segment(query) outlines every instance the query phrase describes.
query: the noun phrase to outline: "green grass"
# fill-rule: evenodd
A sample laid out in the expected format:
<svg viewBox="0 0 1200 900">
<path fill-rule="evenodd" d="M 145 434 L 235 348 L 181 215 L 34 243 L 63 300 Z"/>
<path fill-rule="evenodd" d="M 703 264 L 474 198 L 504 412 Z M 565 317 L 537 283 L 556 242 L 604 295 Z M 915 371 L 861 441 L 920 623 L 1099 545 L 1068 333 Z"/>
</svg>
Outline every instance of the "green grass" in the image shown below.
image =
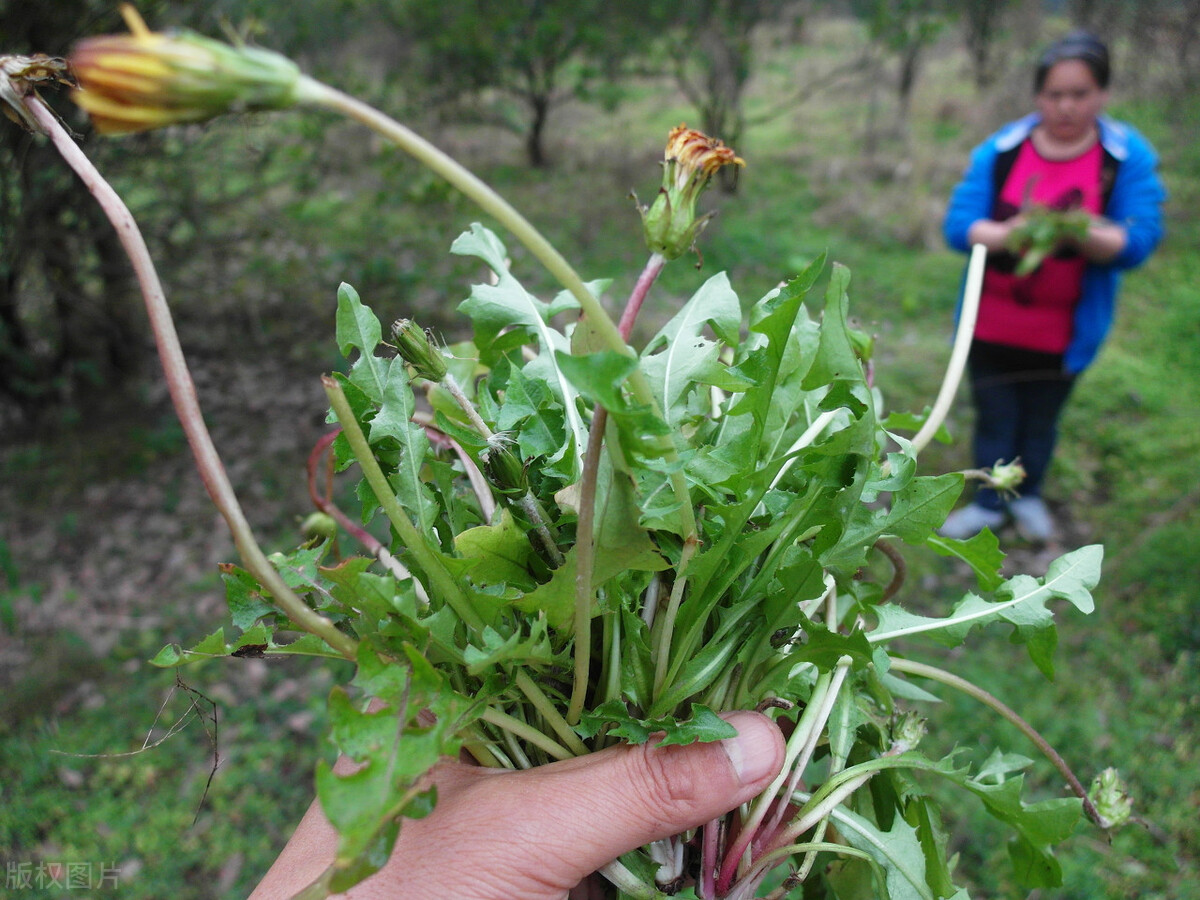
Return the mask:
<svg viewBox="0 0 1200 900">
<path fill-rule="evenodd" d="M 102 867 L 119 882 L 111 895 L 128 899 L 244 897 L 268 867 L 311 799 L 311 769 L 322 750 L 323 701 L 335 674 L 291 661 L 247 661 L 251 667 L 206 667 L 183 673 L 184 682 L 205 698 L 176 686 L 174 674 L 151 669 L 141 660 L 158 650 L 158 638 L 145 633 L 105 660 L 90 659 L 82 638 L 43 642 L 34 670 L 5 700 L 0 736 L 6 775 L 0 789 L 0 856 L 10 867 L 33 862 L 86 864 L 98 888 Z M 63 893 L 36 879 L 19 897 L 60 897 Z"/>
<path fill-rule="evenodd" d="M 1126 283 L 1118 328 L 1098 363 L 1083 379 L 1068 411 L 1049 493 L 1108 550 L 1094 615 L 1063 614 L 1056 681 L 1045 682 L 999 631 L 977 639 L 947 663 L 1015 706 L 1054 742 L 1085 779 L 1111 764 L 1126 774 L 1146 825 L 1126 828 L 1111 840 L 1087 828 L 1061 852 L 1068 898 L 1184 898 L 1200 880 L 1200 752 L 1197 748 L 1200 534 L 1195 468 L 1199 456 L 1200 360 L 1194 350 L 1199 314 L 1200 152 L 1186 134 L 1195 99 L 1179 105 L 1128 99 L 1120 109 L 1162 147 L 1171 196 L 1169 244 Z M 205 796 L 213 749 L 200 720 L 145 753 L 127 756 L 63 756 L 125 753 L 141 746 L 174 679 L 143 664 L 165 642 L 211 629 L 178 612 L 154 627 L 131 631 L 110 655 L 94 658 L 84 634 L 39 637 L 36 664 L 4 695 L 0 718 L 0 861 L 70 861 L 122 866 L 121 899 L 242 897 L 269 863 L 311 796 L 311 765 L 321 752 L 322 704 L 334 675 L 309 662 L 227 661 L 184 672 L 185 680 L 219 703 L 222 764 Z M 332 362 L 332 308 L 337 282 L 351 281 L 384 318 L 413 315 L 453 337 L 459 327 L 452 312 L 480 271 L 446 250 L 478 214 L 404 158 L 374 151 L 326 120 L 273 116 L 170 137 L 162 153 L 113 163 L 148 229 L 181 242 L 157 248 L 170 257 L 169 286 L 186 340 L 211 350 L 244 331 L 249 351 Z M 646 311 L 645 333 L 706 278 L 724 269 L 747 304 L 821 252 L 852 268 L 851 313 L 879 336 L 877 381 L 893 409 L 919 409 L 933 400 L 946 358 L 962 258 L 921 243 L 930 203 L 942 196 L 979 122 L 934 114 L 940 97 L 962 97 L 960 70 L 944 62 L 922 84 L 913 122 L 913 173 L 908 179 L 874 176 L 856 155 L 865 113 L 862 99 L 835 92 L 750 131 L 739 150 L 749 163 L 736 196 L 709 193 L 702 204 L 719 212 L 701 239 L 702 258 L 669 269 Z M 656 83 L 634 91 L 611 118 L 585 106 L 563 111 L 551 139 L 557 166 L 545 174 L 523 168 L 516 141 L 455 128 L 451 136 L 473 158 L 492 148 L 481 172 L 560 245 L 585 278 L 612 277 L 608 306 L 618 310 L 646 256 L 629 190 L 648 202 L 658 187 L 661 138 L 690 111 L 669 88 Z M 978 898 L 1024 897 L 1008 876 L 1002 835 L 977 808 L 954 806 L 959 873 Z M 1033 755 L 1016 734 L 965 699 L 950 696 L 932 713 L 932 743 L 986 751 L 998 743 Z M 904 601 L 924 612 L 944 608 L 963 586 L 939 560 L 918 560 Z M 154 422 L 122 437 L 121 466 L 135 468 L 182 450 L 174 427 Z M 52 573 L 25 573 L 0 541 L 0 623 L 12 630 L 13 595 L 35 596 Z M 958 444 L 930 447 L 922 461 L 926 472 L 965 466 L 969 413 L 962 405 L 949 422 Z M 77 467 L 64 454 L 48 476 L 43 453 L 4 456 L 3 477 L 64 479 Z M 169 226 L 181 203 L 192 200 L 221 208 L 197 237 Z M 517 246 L 509 246 L 518 276 L 543 296 L 556 290 Z M 1029 775 L 1034 798 L 1062 795 L 1049 766 L 1038 762 Z M 80 512 L 59 494 L 33 487 L 30 498 L 53 497 L 64 538 Z M 178 587 L 168 599 L 183 611 L 209 584 Z M 177 690 L 154 732 L 186 711 L 187 697 Z M 806 64 L 811 55 L 781 51 L 786 66 Z"/>
</svg>

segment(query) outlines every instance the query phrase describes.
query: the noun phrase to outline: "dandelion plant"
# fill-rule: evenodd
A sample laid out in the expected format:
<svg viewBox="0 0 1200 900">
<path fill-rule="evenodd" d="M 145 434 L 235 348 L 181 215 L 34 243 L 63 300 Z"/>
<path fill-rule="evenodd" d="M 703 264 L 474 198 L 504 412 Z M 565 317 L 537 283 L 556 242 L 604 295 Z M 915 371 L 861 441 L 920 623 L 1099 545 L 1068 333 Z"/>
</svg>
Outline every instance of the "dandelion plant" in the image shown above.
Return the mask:
<svg viewBox="0 0 1200 900">
<path fill-rule="evenodd" d="M 719 167 L 746 163 L 720 141 L 682 126 L 667 136 L 660 193 L 640 212 L 649 257 L 621 314 L 610 317 L 600 281 L 585 282 L 544 236 L 486 184 L 406 126 L 311 78 L 281 55 L 185 33 L 154 33 L 127 9 L 131 34 L 85 39 L 66 64 L 6 56 L 1 97 L 19 124 L 51 137 L 113 218 L 136 265 L 174 399 L 203 478 L 234 534 L 243 564 L 224 567 L 231 621 L 192 647 L 167 646 L 153 661 L 167 667 L 246 652 L 350 658 L 356 674 L 329 696 L 330 741 L 357 766 L 349 776 L 319 765 L 316 792 L 339 837 L 336 861 L 310 893 L 343 890 L 377 870 L 407 818 L 429 809 L 422 778 L 439 759 L 465 751 L 482 766 L 526 768 L 585 754 L 616 742 L 680 744 L 731 737 L 723 712 L 756 708 L 775 718 L 787 735 L 786 768 L 760 798 L 703 827 L 630 853 L 604 868 L 614 897 L 820 897 L 960 898 L 930 783 L 946 781 L 1012 827 L 1017 877 L 1031 888 L 1054 887 L 1062 878 L 1052 847 L 1071 834 L 1082 812 L 1107 829 L 1130 813 L 1116 774 L 1101 775 L 1094 800 L 1035 728 L 997 698 L 921 657 L 924 648 L 968 646 L 999 626 L 1046 675 L 1052 672 L 1057 608 L 1091 613 L 1102 553 L 1096 545 L 1068 552 L 1040 576 L 999 574 L 1003 557 L 992 534 L 958 542 L 936 535 L 970 475 L 1016 487 L 1018 465 L 983 473 L 922 474 L 920 453 L 940 426 L 959 382 L 982 271 L 983 247 L 972 253 L 962 325 L 939 398 L 926 416 L 889 416 L 872 365 L 873 343 L 848 325 L 850 272 L 822 256 L 753 302 L 744 302 L 723 273 L 707 278 L 643 347 L 629 344 L 635 322 L 663 267 L 688 253 L 703 235 L 697 200 Z M 254 542 L 203 425 L 163 292 L 131 217 L 37 95 L 38 88 L 78 78 L 77 100 L 104 133 L 129 132 L 261 109 L 331 108 L 372 129 L 449 181 L 497 221 L 504 234 L 471 223 L 449 250 L 477 260 L 491 273 L 458 306 L 472 337 L 451 349 L 438 345 L 408 310 L 367 303 L 349 283 L 336 286 L 336 340 L 348 370 L 324 378 L 331 430 L 309 460 L 316 515 L 303 545 L 267 558 Z M 920 706 L 945 690 L 963 691 L 1014 724 L 1049 758 L 1075 796 L 1030 803 L 1021 798 L 1025 758 L 1000 752 L 974 770 L 958 752 L 938 759 L 923 752 Z M 977 587 L 938 615 L 903 579 L 905 553 L 935 553 L 960 559 L 974 572 Z M 564 289 L 552 298 L 535 297 L 511 266 L 505 240 L 522 242 Z M 320 474 L 356 482 L 357 509 L 338 509 Z"/>
</svg>

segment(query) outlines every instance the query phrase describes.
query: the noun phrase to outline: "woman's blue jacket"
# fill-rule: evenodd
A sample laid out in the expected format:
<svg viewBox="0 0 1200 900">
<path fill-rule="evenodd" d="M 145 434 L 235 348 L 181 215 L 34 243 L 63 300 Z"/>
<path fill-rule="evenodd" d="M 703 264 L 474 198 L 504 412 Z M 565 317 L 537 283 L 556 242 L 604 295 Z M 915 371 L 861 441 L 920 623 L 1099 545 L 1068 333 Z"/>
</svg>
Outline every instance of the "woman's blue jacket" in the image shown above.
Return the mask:
<svg viewBox="0 0 1200 900">
<path fill-rule="evenodd" d="M 1163 233 L 1161 206 L 1166 194 L 1157 173 L 1157 155 L 1148 141 L 1130 125 L 1103 116 L 1098 119 L 1100 140 L 1114 176 L 1111 185 L 1104 185 L 1107 201 L 1102 214 L 1127 230 L 1128 239 L 1122 253 L 1106 264 L 1089 264 L 1084 273 L 1081 296 L 1075 310 L 1072 339 L 1064 355 L 1064 367 L 1071 375 L 1082 371 L 1093 361 L 1113 322 L 1120 272 L 1141 264 L 1159 244 Z M 995 173 L 997 159 L 1019 146 L 1041 119 L 1036 113 L 1006 125 L 973 150 L 965 176 L 952 193 L 942 229 L 949 246 L 964 252 L 970 250 L 966 233 L 975 220 L 991 218 L 997 189 Z"/>
</svg>

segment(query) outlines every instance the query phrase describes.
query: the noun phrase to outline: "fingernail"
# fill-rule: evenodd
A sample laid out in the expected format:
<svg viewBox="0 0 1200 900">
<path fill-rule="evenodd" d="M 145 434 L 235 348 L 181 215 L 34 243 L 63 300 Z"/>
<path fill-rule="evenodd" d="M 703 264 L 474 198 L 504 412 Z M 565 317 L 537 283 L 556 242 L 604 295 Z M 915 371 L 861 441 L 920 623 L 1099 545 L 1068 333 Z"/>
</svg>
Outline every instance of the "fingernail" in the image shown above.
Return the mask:
<svg viewBox="0 0 1200 900">
<path fill-rule="evenodd" d="M 738 736 L 723 741 L 722 745 L 742 784 L 754 783 L 774 776 L 778 771 L 782 761 L 781 745 L 782 741 L 780 733 L 775 725 L 763 715 L 745 711 L 736 711 L 721 716 L 738 730 Z"/>
</svg>

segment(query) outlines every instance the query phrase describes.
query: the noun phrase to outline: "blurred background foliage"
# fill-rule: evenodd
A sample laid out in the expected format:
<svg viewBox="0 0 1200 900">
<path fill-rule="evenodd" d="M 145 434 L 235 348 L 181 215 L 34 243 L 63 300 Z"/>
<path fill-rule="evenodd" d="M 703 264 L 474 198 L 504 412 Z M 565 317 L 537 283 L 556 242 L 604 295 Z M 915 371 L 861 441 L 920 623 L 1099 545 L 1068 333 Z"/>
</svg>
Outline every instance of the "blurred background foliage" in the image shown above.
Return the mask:
<svg viewBox="0 0 1200 900">
<path fill-rule="evenodd" d="M 258 43 L 294 57 L 309 72 L 385 108 L 468 163 L 545 231 L 587 278 L 614 278 L 607 302 L 619 307 L 646 256 L 631 195 L 654 196 L 666 130 L 682 121 L 727 139 L 749 165 L 704 202 L 718 211 L 693 262 L 668 269 L 642 322 L 643 338 L 707 276 L 724 269 L 749 303 L 825 249 L 852 269 L 851 311 L 879 337 L 877 379 L 891 408 L 918 410 L 932 400 L 942 373 L 962 260 L 941 246 L 940 215 L 973 143 L 1028 106 L 1037 48 L 1075 25 L 1093 28 L 1113 45 L 1114 113 L 1141 128 L 1159 148 L 1170 194 L 1167 243 L 1145 268 L 1127 278 L 1117 332 L 1069 406 L 1050 496 L 1074 544 L 1103 541 L 1108 556 L 1096 615 L 1062 622 L 1057 681 L 1045 682 L 995 635 L 948 663 L 1021 709 L 1086 776 L 1114 764 L 1130 778 L 1144 822 L 1106 839 L 1088 831 L 1063 851 L 1067 898 L 1185 898 L 1200 878 L 1200 752 L 1197 741 L 1200 551 L 1197 323 L 1200 317 L 1200 0 L 848 0 L 420 2 L 416 0 L 147 0 L 138 7 L 152 27 L 183 26 Z M 186 673 L 192 693 L 143 663 L 164 643 L 207 634 L 223 616 L 218 564 L 234 554 L 194 475 L 161 385 L 129 269 L 94 203 L 46 144 L 7 124 L 0 131 L 0 858 L 7 866 L 72 861 L 117 867 L 122 898 L 243 896 L 269 864 L 311 794 L 309 773 L 321 743 L 323 694 L 347 673 L 298 661 L 229 660 Z M 48 97 L 131 205 L 159 263 L 206 411 L 249 515 L 268 543 L 291 543 L 306 508 L 303 462 L 324 420 L 318 374 L 334 365 L 333 312 L 337 283 L 350 281 L 384 319 L 410 315 L 452 340 L 463 335 L 454 310 L 480 271 L 446 250 L 479 214 L 435 178 L 349 124 L 316 113 L 243 117 L 116 140 L 98 140 L 63 96 Z M 112 2 L 0 0 L 0 50 L 63 54 L 78 37 L 122 27 Z M 1017 897 L 1000 864 L 1006 849 L 987 819 L 965 809 L 953 824 L 961 877 L 978 897 Z M 963 701 L 932 709 L 935 736 L 981 753 L 1020 741 Z M 967 584 L 944 560 L 916 558 L 901 602 L 925 612 L 943 609 Z M 969 413 L 964 403 L 949 422 L 958 442 L 926 451 L 928 472 L 965 466 Z M 533 290 L 555 290 L 516 246 L 513 268 Z M 1045 558 L 1005 534 L 1015 565 L 1037 568 Z M 1040 767 L 1030 779 L 1035 796 L 1058 796 L 1061 787 Z M 215 747 L 223 761 L 206 791 Z"/>
</svg>

